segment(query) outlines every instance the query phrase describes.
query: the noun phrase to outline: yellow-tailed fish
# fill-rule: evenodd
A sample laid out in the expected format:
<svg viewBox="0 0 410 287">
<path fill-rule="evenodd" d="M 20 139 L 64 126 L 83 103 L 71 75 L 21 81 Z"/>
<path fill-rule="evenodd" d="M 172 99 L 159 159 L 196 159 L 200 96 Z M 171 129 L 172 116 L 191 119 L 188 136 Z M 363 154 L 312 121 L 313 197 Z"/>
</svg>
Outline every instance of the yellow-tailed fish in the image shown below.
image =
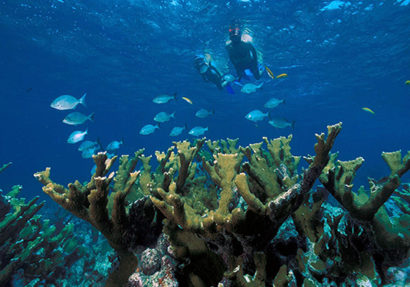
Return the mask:
<svg viewBox="0 0 410 287">
<path fill-rule="evenodd" d="M 410 80 L 406 80 L 405 83 L 406 85 L 410 85 Z"/>
<path fill-rule="evenodd" d="M 278 78 L 283 78 L 289 76 L 285 73 L 283 73 L 277 76 L 275 77 Z"/>
<path fill-rule="evenodd" d="M 372 114 L 375 114 L 375 112 L 369 108 L 367 107 L 362 107 L 362 110 L 366 111 Z"/>
<path fill-rule="evenodd" d="M 186 97 L 183 97 L 181 98 L 190 104 L 193 104 L 191 100 L 190 99 Z"/>
<path fill-rule="evenodd" d="M 266 66 L 265 67 L 266 71 L 268 74 L 270 78 L 274 79 L 275 78 L 271 70 Z"/>
</svg>

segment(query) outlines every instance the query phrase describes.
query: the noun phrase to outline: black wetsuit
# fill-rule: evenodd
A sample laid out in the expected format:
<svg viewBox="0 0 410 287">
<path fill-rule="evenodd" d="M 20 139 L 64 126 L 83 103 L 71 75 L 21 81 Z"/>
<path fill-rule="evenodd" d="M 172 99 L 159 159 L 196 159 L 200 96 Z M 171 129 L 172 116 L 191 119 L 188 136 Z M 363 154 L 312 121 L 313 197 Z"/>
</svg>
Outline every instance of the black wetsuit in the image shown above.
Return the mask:
<svg viewBox="0 0 410 287">
<path fill-rule="evenodd" d="M 202 75 L 204 79 L 213 83 L 220 89 L 222 89 L 222 76 L 217 69 L 210 64 L 209 63 L 209 67 L 206 73 L 202 74 Z"/>
<path fill-rule="evenodd" d="M 222 89 L 222 83 L 223 79 L 221 74 L 211 63 L 207 64 L 204 60 L 203 58 L 199 57 L 195 59 L 195 66 L 200 73 L 204 80 L 207 81 L 214 83 L 219 89 Z M 205 72 L 201 73 L 201 68 L 205 69 Z M 204 66 L 206 65 L 207 67 Z"/>
<path fill-rule="evenodd" d="M 231 41 L 226 47 L 231 61 L 236 70 L 238 76 L 240 79 L 243 75 L 245 70 L 249 68 L 256 80 L 260 79 L 260 74 L 259 74 L 257 58 L 257 54 L 256 50 L 251 43 L 241 41 L 237 42 Z"/>
</svg>

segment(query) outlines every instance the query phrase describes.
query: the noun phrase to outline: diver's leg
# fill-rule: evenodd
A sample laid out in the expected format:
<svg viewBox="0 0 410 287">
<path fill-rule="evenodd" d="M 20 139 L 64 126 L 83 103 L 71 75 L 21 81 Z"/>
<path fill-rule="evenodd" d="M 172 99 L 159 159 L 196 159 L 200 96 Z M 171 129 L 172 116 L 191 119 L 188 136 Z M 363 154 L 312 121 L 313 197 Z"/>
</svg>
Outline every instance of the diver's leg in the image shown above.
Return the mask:
<svg viewBox="0 0 410 287">
<path fill-rule="evenodd" d="M 254 62 L 251 68 L 251 71 L 256 80 L 259 80 L 261 76 L 259 71 L 257 62 Z"/>
</svg>

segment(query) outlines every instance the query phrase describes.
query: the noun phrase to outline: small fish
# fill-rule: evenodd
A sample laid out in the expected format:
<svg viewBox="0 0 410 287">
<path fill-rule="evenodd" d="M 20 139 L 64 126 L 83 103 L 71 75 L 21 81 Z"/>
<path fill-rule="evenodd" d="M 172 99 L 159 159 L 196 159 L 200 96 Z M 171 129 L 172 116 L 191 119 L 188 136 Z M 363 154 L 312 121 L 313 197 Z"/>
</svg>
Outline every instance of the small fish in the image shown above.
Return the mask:
<svg viewBox="0 0 410 287">
<path fill-rule="evenodd" d="M 230 93 L 234 92 L 233 91 L 231 86 L 230 85 L 234 80 L 235 82 L 235 78 L 234 76 L 230 74 L 227 74 L 222 77 L 221 85 L 222 87 L 226 87 L 227 91 Z"/>
<path fill-rule="evenodd" d="M 186 97 L 182 97 L 182 99 L 186 101 L 187 103 L 192 104 L 193 104 L 191 100 L 190 99 Z"/>
<path fill-rule="evenodd" d="M 159 104 L 163 104 L 169 102 L 169 101 L 177 98 L 177 93 L 172 94 L 174 95 L 165 95 L 167 94 L 160 95 L 154 98 L 153 101 L 154 103 Z"/>
<path fill-rule="evenodd" d="M 180 135 L 186 128 L 186 126 L 182 127 L 177 127 L 177 126 L 173 128 L 170 133 L 169 136 L 175 137 Z"/>
<path fill-rule="evenodd" d="M 267 122 L 274 127 L 279 128 L 284 128 L 291 127 L 293 130 L 295 122 L 296 121 L 293 121 L 291 122 L 283 118 L 274 118 Z"/>
<path fill-rule="evenodd" d="M 266 66 L 265 65 L 265 69 L 268 74 L 270 78 L 274 79 L 275 78 L 273 72 Z"/>
<path fill-rule="evenodd" d="M 277 79 L 286 77 L 289 76 L 285 73 L 283 73 L 277 76 L 276 77 Z"/>
<path fill-rule="evenodd" d="M 141 129 L 139 133 L 139 134 L 143 135 L 147 135 L 152 134 L 155 130 L 156 129 L 160 127 L 157 125 L 148 124 L 141 128 Z"/>
<path fill-rule="evenodd" d="M 86 149 L 82 151 L 82 158 L 89 159 L 87 158 L 92 158 L 92 156 L 98 152 L 100 148 L 98 147 L 100 146 L 94 146 L 94 147 Z"/>
<path fill-rule="evenodd" d="M 161 123 L 167 122 L 168 121 L 172 118 L 174 118 L 175 114 L 175 112 L 174 112 L 171 114 L 169 114 L 165 112 L 159 112 L 159 113 L 155 115 L 154 120 L 155 121 Z"/>
<path fill-rule="evenodd" d="M 86 131 L 75 131 L 71 133 L 67 140 L 67 142 L 73 144 L 82 141 L 87 133 L 88 133 L 88 129 L 84 130 Z"/>
<path fill-rule="evenodd" d="M 235 79 L 236 78 L 232 75 L 230 74 L 226 74 L 223 76 L 223 80 L 226 82 L 233 82 Z"/>
<path fill-rule="evenodd" d="M 85 93 L 81 98 L 77 100 L 76 98 L 70 95 L 63 95 L 59 97 L 56 98 L 50 105 L 51 107 L 56 109 L 59 110 L 66 110 L 75 109 L 78 104 L 83 104 L 81 105 L 86 106 L 85 102 L 85 98 L 87 94 Z"/>
<path fill-rule="evenodd" d="M 264 113 L 259 110 L 254 110 L 250 112 L 244 117 L 247 119 L 251 121 L 256 122 L 263 120 L 264 118 L 269 116 L 269 114 L 268 113 Z"/>
<path fill-rule="evenodd" d="M 194 136 L 199 136 L 203 135 L 207 130 L 208 132 L 208 127 L 202 127 L 198 126 L 193 128 L 189 131 L 190 136 L 191 135 Z"/>
<path fill-rule="evenodd" d="M 367 107 L 362 107 L 362 110 L 368 112 L 372 114 L 375 114 L 375 112 L 369 108 Z"/>
<path fill-rule="evenodd" d="M 83 151 L 87 149 L 89 149 L 95 147 L 95 146 L 100 147 L 99 143 L 98 142 L 90 141 L 85 141 L 83 142 L 82 142 L 78 149 L 78 151 Z"/>
<path fill-rule="evenodd" d="M 410 80 L 406 80 L 405 83 L 406 85 L 410 85 Z"/>
<path fill-rule="evenodd" d="M 263 82 L 259 85 L 257 85 L 250 83 L 245 84 L 241 89 L 241 92 L 248 94 L 256 92 L 256 90 L 262 87 L 263 86 Z"/>
<path fill-rule="evenodd" d="M 214 114 L 214 111 L 209 111 L 205 109 L 202 108 L 196 112 L 195 115 L 196 117 L 201 118 L 205 118 L 209 116 Z"/>
<path fill-rule="evenodd" d="M 63 119 L 63 123 L 65 123 L 71 125 L 78 125 L 82 124 L 88 120 L 93 121 L 94 117 L 94 113 L 91 113 L 91 114 L 87 116 L 79 112 L 73 112 L 69 114 Z"/>
<path fill-rule="evenodd" d="M 272 109 L 285 102 L 285 100 L 283 99 L 272 98 L 266 102 L 264 106 L 266 108 Z"/>
<path fill-rule="evenodd" d="M 108 144 L 106 148 L 107 151 L 113 151 L 118 150 L 123 143 L 123 140 L 119 141 L 113 141 Z"/>
</svg>

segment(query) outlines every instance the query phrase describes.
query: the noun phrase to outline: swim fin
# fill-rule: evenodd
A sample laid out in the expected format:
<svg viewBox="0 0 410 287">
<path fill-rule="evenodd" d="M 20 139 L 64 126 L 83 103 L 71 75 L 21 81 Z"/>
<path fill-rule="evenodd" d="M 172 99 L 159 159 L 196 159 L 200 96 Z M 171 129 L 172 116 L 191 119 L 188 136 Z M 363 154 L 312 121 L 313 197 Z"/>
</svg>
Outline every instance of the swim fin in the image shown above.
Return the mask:
<svg viewBox="0 0 410 287">
<path fill-rule="evenodd" d="M 232 94 L 236 94 L 235 93 L 231 85 L 229 84 L 227 84 L 226 87 L 226 89 L 228 93 L 234 95 Z"/>
</svg>

